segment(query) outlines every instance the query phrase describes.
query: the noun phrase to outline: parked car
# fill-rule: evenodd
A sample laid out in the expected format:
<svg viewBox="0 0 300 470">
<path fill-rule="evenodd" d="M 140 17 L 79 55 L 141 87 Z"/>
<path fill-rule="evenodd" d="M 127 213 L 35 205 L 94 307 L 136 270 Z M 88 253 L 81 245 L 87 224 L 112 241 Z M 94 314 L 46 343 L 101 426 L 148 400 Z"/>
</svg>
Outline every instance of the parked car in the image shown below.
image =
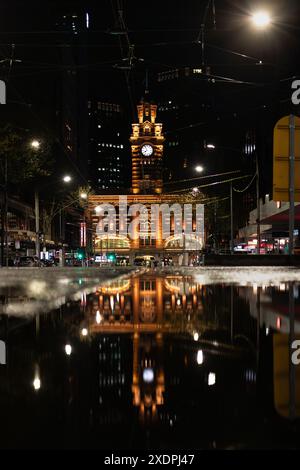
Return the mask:
<svg viewBox="0 0 300 470">
<path fill-rule="evenodd" d="M 20 257 L 18 266 L 23 267 L 33 267 L 37 266 L 37 264 L 36 259 L 32 256 L 23 256 L 25 257 Z"/>
</svg>

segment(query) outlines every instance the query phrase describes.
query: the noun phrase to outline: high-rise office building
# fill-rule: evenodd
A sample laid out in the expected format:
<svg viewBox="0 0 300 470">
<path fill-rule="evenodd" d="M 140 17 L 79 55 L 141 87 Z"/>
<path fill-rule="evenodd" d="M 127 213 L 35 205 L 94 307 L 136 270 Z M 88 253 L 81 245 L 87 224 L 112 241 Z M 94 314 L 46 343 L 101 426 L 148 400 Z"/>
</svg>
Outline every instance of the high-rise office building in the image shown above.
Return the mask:
<svg viewBox="0 0 300 470">
<path fill-rule="evenodd" d="M 87 173 L 87 151 L 88 135 L 87 131 L 88 119 L 87 109 L 88 93 L 88 71 L 85 66 L 87 62 L 87 50 L 86 45 L 88 41 L 89 19 L 89 14 L 83 10 L 79 12 L 70 12 L 62 15 L 58 20 L 56 24 L 57 31 L 62 33 L 65 43 L 61 46 L 62 72 L 59 87 L 57 110 L 60 138 L 64 153 L 68 157 L 70 157 L 85 177 Z"/>
<path fill-rule="evenodd" d="M 117 190 L 126 188 L 130 186 L 128 171 L 129 161 L 127 164 L 126 157 L 128 158 L 128 138 L 126 132 L 126 121 L 124 125 L 123 111 L 120 105 L 118 104 L 94 100 L 88 100 L 89 133 L 88 168 L 88 181 L 92 188 L 97 192 L 102 192 L 106 190 Z"/>
</svg>

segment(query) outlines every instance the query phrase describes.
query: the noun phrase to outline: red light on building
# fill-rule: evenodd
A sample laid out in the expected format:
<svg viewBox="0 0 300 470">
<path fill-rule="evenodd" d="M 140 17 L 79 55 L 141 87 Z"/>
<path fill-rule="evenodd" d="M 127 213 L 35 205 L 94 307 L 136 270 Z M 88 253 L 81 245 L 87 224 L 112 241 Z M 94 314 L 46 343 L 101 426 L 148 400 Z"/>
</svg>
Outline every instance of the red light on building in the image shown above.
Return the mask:
<svg viewBox="0 0 300 470">
<path fill-rule="evenodd" d="M 281 318 L 279 317 L 277 317 L 276 324 L 277 329 L 281 329 Z"/>
<path fill-rule="evenodd" d="M 83 222 L 81 223 L 80 224 L 80 246 L 82 247 L 86 247 L 86 224 L 87 223 Z"/>
</svg>

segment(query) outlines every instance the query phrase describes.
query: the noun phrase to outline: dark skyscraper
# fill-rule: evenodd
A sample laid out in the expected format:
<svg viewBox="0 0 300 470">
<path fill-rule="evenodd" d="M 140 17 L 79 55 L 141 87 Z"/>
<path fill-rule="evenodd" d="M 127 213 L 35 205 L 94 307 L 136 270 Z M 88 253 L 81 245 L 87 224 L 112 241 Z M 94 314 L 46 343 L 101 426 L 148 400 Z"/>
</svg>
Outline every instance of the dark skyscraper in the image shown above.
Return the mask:
<svg viewBox="0 0 300 470">
<path fill-rule="evenodd" d="M 127 164 L 128 154 L 128 135 L 126 123 L 121 106 L 118 104 L 94 100 L 88 101 L 89 126 L 89 140 L 88 163 L 88 182 L 95 191 L 112 190 L 126 188 L 130 186 L 128 175 L 129 164 Z"/>
<path fill-rule="evenodd" d="M 62 32 L 67 40 L 67 44 L 63 44 L 61 48 L 62 64 L 62 76 L 58 101 L 59 131 L 64 151 L 72 160 L 84 177 L 87 177 L 87 144 L 88 140 L 87 127 L 88 123 L 87 114 L 88 88 L 88 71 L 85 67 L 87 60 L 87 48 L 89 24 L 89 13 L 81 9 L 80 12 L 70 12 L 61 16 L 57 22 L 56 26 L 57 30 Z"/>
</svg>

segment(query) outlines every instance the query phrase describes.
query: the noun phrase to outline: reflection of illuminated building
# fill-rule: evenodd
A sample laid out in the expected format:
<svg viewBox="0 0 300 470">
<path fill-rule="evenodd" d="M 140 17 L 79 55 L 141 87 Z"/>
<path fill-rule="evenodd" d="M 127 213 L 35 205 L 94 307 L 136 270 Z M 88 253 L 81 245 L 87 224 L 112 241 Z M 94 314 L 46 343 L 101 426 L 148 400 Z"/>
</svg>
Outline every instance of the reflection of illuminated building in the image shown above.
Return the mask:
<svg viewBox="0 0 300 470">
<path fill-rule="evenodd" d="M 156 420 L 157 416 L 157 407 L 163 404 L 164 400 L 163 395 L 165 388 L 164 372 L 162 354 L 163 356 L 163 338 L 161 333 L 156 333 L 156 335 L 141 335 L 135 332 L 133 340 L 133 379 L 132 384 L 133 400 L 133 404 L 139 408 L 140 419 L 148 421 Z"/>
<path fill-rule="evenodd" d="M 288 333 L 290 330 L 290 317 L 289 313 L 290 309 L 289 302 L 289 284 L 279 284 L 281 285 L 271 287 L 265 286 L 243 287 L 239 287 L 239 297 L 246 299 L 249 304 L 251 316 L 258 319 L 261 328 L 262 327 L 271 328 L 282 333 Z M 296 315 L 294 329 L 295 327 L 295 332 L 300 334 L 300 303 L 296 302 L 295 307 L 295 313 Z M 293 288 L 293 296 L 296 301 L 299 295 L 299 287 L 295 285 Z"/>
<path fill-rule="evenodd" d="M 102 332 L 126 333 L 143 332 L 147 333 L 181 331 L 192 333 L 195 328 L 201 329 L 200 316 L 203 309 L 203 291 L 202 286 L 196 284 L 185 278 L 173 276 L 161 277 L 148 274 L 138 277 L 109 283 L 97 290 L 97 301 L 93 302 L 91 314 L 88 320 L 91 333 Z M 97 312 L 102 321 L 96 321 Z M 182 325 L 182 318 L 188 321 Z"/>
<path fill-rule="evenodd" d="M 292 364 L 291 358 L 292 354 L 292 350 L 290 349 L 291 339 L 288 334 L 283 334 L 275 333 L 273 337 L 273 352 L 274 384 L 274 402 L 276 410 L 282 417 L 294 419 L 300 416 L 300 367 Z M 299 334 L 295 339 L 300 339 Z"/>
<path fill-rule="evenodd" d="M 155 276 L 148 273 L 135 277 L 112 282 L 98 289 L 96 295 L 92 296 L 91 308 L 87 310 L 86 322 L 92 339 L 99 336 L 101 343 L 105 337 L 112 344 L 131 333 L 132 343 L 131 402 L 138 411 L 139 418 L 146 426 L 163 420 L 169 425 L 175 422 L 177 413 L 168 409 L 164 395 L 181 386 L 180 375 L 174 362 L 172 366 L 165 361 L 166 345 L 170 345 L 169 338 L 173 338 L 172 342 L 176 345 L 176 337 L 179 342 L 176 347 L 182 349 L 180 359 L 173 356 L 172 347 L 168 354 L 180 367 L 201 368 L 203 384 L 212 389 L 222 378 L 222 371 L 212 366 L 212 357 L 219 358 L 223 355 L 238 361 L 246 354 L 246 344 L 234 345 L 230 343 L 230 336 L 218 336 L 216 331 L 222 329 L 222 324 L 218 325 L 208 318 L 204 319 L 205 303 L 209 302 L 205 287 L 181 276 Z M 241 373 L 245 383 L 256 385 L 256 373 L 251 366 L 246 366 Z M 114 374 L 115 367 L 109 369 L 103 363 L 102 371 L 106 376 L 106 389 L 112 380 L 116 388 L 119 376 Z M 107 353 L 106 360 L 110 363 L 115 350 L 106 345 Z M 198 352 L 201 347 L 201 362 Z M 197 332 L 197 341 L 195 341 L 195 332 Z M 104 379 L 101 375 L 102 384 Z"/>
<path fill-rule="evenodd" d="M 200 330 L 200 325 L 195 326 L 201 315 L 203 297 L 202 286 L 181 277 L 172 276 L 165 278 L 146 274 L 139 277 L 112 282 L 98 289 L 97 294 L 98 301 L 93 300 L 88 320 L 90 334 L 101 333 L 101 338 L 111 338 L 111 342 L 120 341 L 120 333 L 133 333 L 132 391 L 133 397 L 133 405 L 139 409 L 140 420 L 147 422 L 154 422 L 158 416 L 158 409 L 164 402 L 165 381 L 164 376 L 163 358 L 164 333 L 181 332 L 183 320 L 185 324 L 183 330 L 191 335 L 196 327 Z M 118 379 L 114 377 L 113 369 L 108 368 L 107 373 L 106 384 Z M 103 350 L 102 339 L 100 339 L 99 348 Z M 112 349 L 106 359 L 113 355 Z M 101 384 L 104 379 L 101 375 Z M 103 357 L 103 351 L 99 356 Z"/>
</svg>

